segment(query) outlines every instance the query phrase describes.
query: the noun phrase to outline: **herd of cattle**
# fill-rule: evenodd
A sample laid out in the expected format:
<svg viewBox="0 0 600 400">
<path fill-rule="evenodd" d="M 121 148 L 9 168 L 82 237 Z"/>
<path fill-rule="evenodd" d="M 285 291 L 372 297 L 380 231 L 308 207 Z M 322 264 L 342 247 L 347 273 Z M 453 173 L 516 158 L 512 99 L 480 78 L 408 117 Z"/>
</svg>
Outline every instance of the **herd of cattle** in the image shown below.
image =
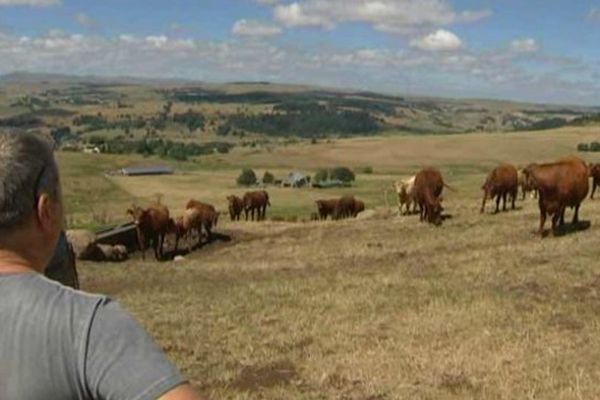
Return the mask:
<svg viewBox="0 0 600 400">
<path fill-rule="evenodd" d="M 533 163 L 520 170 L 509 164 L 502 164 L 490 172 L 481 188 L 484 192 L 480 211 L 485 212 L 486 201 L 496 198 L 495 212 L 499 212 L 501 201 L 504 211 L 510 201 L 513 210 L 520 188 L 524 199 L 528 192 L 539 199 L 540 221 L 539 231 L 543 236 L 546 217 L 551 216 L 553 233 L 563 225 L 566 207 L 574 209 L 573 224 L 577 224 L 580 205 L 589 194 L 589 177 L 593 177 L 592 199 L 600 182 L 600 164 L 587 165 L 583 160 L 575 157 L 568 157 L 553 163 L 539 164 Z M 211 240 L 213 228 L 217 225 L 220 214 L 213 205 L 190 199 L 186 205 L 183 215 L 175 219 L 171 218 L 168 207 L 155 203 L 146 208 L 134 207 L 128 210 L 136 227 L 138 243 L 144 257 L 146 247 L 152 245 L 156 259 L 162 259 L 165 235 L 175 234 L 175 253 L 181 238 L 185 239 L 190 252 L 192 235 L 196 233 L 198 237 L 198 245 L 202 245 L 203 236 Z M 400 214 L 419 213 L 420 219 L 439 226 L 443 220 L 442 192 L 444 188 L 453 189 L 445 183 L 439 169 L 425 168 L 409 179 L 394 184 Z M 246 220 L 265 220 L 267 207 L 271 205 L 268 192 L 262 190 L 245 193 L 243 197 L 232 195 L 227 197 L 231 221 L 240 220 L 243 213 Z M 353 218 L 365 210 L 365 203 L 352 196 L 344 196 L 339 199 L 316 200 L 317 212 L 313 213 L 312 219 L 316 220 Z"/>
<path fill-rule="evenodd" d="M 539 164 L 533 163 L 520 170 L 509 164 L 502 164 L 490 172 L 481 188 L 484 193 L 480 212 L 484 213 L 487 200 L 496 198 L 495 212 L 499 212 L 501 201 L 505 211 L 509 200 L 513 209 L 520 189 L 524 198 L 529 192 L 539 199 L 540 220 L 539 233 L 543 236 L 546 219 L 551 216 L 553 234 L 563 225 L 566 208 L 574 209 L 573 225 L 579 222 L 579 209 L 589 192 L 589 177 L 593 180 L 591 199 L 600 183 L 600 164 L 588 164 L 576 157 L 567 157 L 552 163 Z M 437 169 L 428 168 L 406 181 L 395 182 L 394 187 L 398 195 L 398 205 L 401 213 L 410 213 L 411 204 L 414 212 L 418 206 L 421 221 L 425 220 L 434 224 L 441 224 L 443 207 L 441 195 L 444 187 L 448 187 L 444 182 L 440 173 Z"/>
</svg>

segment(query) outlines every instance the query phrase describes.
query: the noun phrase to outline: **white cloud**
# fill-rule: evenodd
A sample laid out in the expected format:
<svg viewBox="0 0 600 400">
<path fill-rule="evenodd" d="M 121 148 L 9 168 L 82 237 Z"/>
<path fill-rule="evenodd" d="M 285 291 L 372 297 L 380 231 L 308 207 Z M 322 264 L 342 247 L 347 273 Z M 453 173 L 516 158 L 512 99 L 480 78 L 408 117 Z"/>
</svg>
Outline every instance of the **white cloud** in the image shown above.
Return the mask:
<svg viewBox="0 0 600 400">
<path fill-rule="evenodd" d="M 447 0 L 302 0 L 287 4 L 280 4 L 274 7 L 274 16 L 277 21 L 288 27 L 318 27 L 330 29 L 339 23 L 350 22 L 361 22 L 370 24 L 377 30 L 386 32 L 407 33 L 465 22 L 473 22 L 488 17 L 492 13 L 488 10 L 468 10 L 460 12 L 454 10 Z"/>
<path fill-rule="evenodd" d="M 589 20 L 597 22 L 600 22 L 600 8 L 594 7 L 590 9 L 587 16 Z"/>
<path fill-rule="evenodd" d="M 536 53 L 539 49 L 539 45 L 535 39 L 531 38 L 524 38 L 520 39 L 517 39 L 510 42 L 510 49 L 517 53 Z"/>
<path fill-rule="evenodd" d="M 80 25 L 85 28 L 92 29 L 94 29 L 98 27 L 98 25 L 97 21 L 92 18 L 88 15 L 84 13 L 78 13 L 75 17 L 76 22 Z"/>
<path fill-rule="evenodd" d="M 257 37 L 272 36 L 277 35 L 281 33 L 281 29 L 277 26 L 271 24 L 267 24 L 259 21 L 242 19 L 235 22 L 232 29 L 232 34 L 240 36 L 253 36 Z"/>
<path fill-rule="evenodd" d="M 279 0 L 256 0 L 257 3 L 265 5 L 274 5 L 279 3 L 281 1 Z"/>
<path fill-rule="evenodd" d="M 0 6 L 33 6 L 37 7 L 37 6 L 41 7 L 58 5 L 63 2 L 60 0 L 0 0 Z"/>
<path fill-rule="evenodd" d="M 410 42 L 410 46 L 424 50 L 431 51 L 454 51 L 463 47 L 463 43 L 460 38 L 450 31 L 440 29 L 436 31 L 420 38 L 414 39 Z"/>
<path fill-rule="evenodd" d="M 294 46 L 278 46 L 265 41 L 212 41 L 175 38 L 160 34 L 141 37 L 127 34 L 112 37 L 96 35 L 75 35 L 53 30 L 42 36 L 19 36 L 11 34 L 0 34 L 0 74 L 18 70 L 86 75 L 193 78 L 208 81 L 259 80 L 292 83 L 304 83 L 330 86 L 355 87 L 359 84 L 365 89 L 401 92 L 408 90 L 415 93 L 443 96 L 489 96 L 568 103 L 600 103 L 600 89 L 592 76 L 600 67 L 587 65 L 590 69 L 580 73 L 572 69 L 580 66 L 537 53 L 527 54 L 516 53 L 507 47 L 481 52 L 469 51 L 427 51 L 414 47 L 399 51 L 386 48 L 365 48 L 348 51 L 335 48 L 324 48 L 307 50 Z M 525 56 L 535 64 L 544 66 L 543 72 L 527 63 L 518 62 Z"/>
</svg>

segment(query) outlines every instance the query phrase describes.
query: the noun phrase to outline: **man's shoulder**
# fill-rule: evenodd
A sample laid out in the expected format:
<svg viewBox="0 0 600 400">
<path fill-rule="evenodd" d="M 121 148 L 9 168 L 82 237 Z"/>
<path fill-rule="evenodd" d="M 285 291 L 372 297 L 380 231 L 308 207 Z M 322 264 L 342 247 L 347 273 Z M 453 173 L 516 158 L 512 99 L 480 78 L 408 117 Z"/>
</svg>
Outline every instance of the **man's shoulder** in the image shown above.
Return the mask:
<svg viewBox="0 0 600 400">
<path fill-rule="evenodd" d="M 104 295 L 92 294 L 73 289 L 51 280 L 40 274 L 24 274 L 0 278 L 0 293 L 7 296 L 2 296 L 15 306 L 19 304 L 28 305 L 39 312 L 45 309 L 55 311 L 68 311 L 73 316 L 82 316 L 79 314 L 93 314 L 95 309 L 101 304 L 107 302 L 108 298 Z"/>
</svg>

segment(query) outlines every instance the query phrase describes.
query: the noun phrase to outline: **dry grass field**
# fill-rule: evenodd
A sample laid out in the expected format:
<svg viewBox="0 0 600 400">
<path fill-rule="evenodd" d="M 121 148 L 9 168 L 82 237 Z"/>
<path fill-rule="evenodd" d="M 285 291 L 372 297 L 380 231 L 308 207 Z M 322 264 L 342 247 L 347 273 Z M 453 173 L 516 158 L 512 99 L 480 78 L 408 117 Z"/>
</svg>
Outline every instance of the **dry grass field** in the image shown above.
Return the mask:
<svg viewBox="0 0 600 400">
<path fill-rule="evenodd" d="M 574 153 L 575 144 L 597 139 L 598 129 L 584 128 L 535 133 L 437 136 L 400 136 L 256 149 L 237 149 L 229 154 L 202 158 L 198 163 L 177 164 L 179 173 L 170 177 L 106 178 L 101 173 L 116 166 L 152 161 L 104 155 L 59 154 L 71 223 L 90 226 L 126 220 L 124 209 L 134 201 L 144 204 L 161 192 L 164 201 L 177 214 L 190 196 L 212 202 L 224 211 L 226 194 L 244 192 L 233 184 L 241 166 L 270 171 L 280 176 L 292 169 L 313 172 L 316 168 L 340 165 L 374 167 L 373 175 L 358 174 L 355 189 L 319 191 L 312 189 L 270 189 L 273 207 L 269 215 L 309 217 L 314 199 L 352 192 L 379 211 L 371 218 L 340 222 L 296 222 L 232 223 L 223 218 L 217 230 L 232 237 L 230 242 L 215 242 L 187 256 L 184 261 L 159 263 L 135 258 L 124 264 L 80 264 L 83 289 L 112 295 L 133 313 L 201 391 L 215 399 L 580 399 L 600 398 L 600 246 L 600 201 L 585 201 L 580 216 L 591 223 L 589 229 L 559 237 L 542 239 L 534 233 L 539 222 L 535 200 L 519 201 L 518 210 L 496 215 L 480 214 L 481 184 L 488 169 L 503 160 L 523 165 Z M 446 191 L 444 203 L 449 217 L 440 228 L 418 223 L 418 216 L 400 217 L 384 212 L 382 189 L 394 179 L 415 173 L 423 164 L 439 167 L 455 192 Z"/>
</svg>

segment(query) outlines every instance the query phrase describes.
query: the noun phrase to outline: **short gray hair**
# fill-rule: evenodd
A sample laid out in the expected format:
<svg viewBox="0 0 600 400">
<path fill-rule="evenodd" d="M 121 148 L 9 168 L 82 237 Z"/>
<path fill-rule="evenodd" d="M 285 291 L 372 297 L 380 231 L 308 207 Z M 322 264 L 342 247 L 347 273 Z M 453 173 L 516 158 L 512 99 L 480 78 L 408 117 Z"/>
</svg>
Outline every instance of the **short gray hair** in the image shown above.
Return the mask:
<svg viewBox="0 0 600 400">
<path fill-rule="evenodd" d="M 17 131 L 0 131 L 0 232 L 10 230 L 21 225 L 31 216 L 35 209 L 38 196 L 44 193 L 56 198 L 59 193 L 59 178 L 57 166 L 53 154 L 53 148 L 49 140 L 42 135 Z"/>
</svg>

